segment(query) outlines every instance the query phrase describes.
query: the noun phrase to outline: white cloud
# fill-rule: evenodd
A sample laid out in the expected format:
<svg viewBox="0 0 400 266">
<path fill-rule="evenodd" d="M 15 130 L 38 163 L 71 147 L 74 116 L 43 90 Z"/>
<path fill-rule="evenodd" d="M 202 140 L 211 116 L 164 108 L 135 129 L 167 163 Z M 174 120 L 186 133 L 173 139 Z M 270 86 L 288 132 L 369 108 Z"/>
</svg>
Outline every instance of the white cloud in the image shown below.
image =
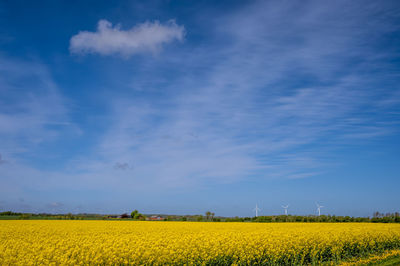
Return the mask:
<svg viewBox="0 0 400 266">
<path fill-rule="evenodd" d="M 105 20 L 99 20 L 96 32 L 81 31 L 70 39 L 70 52 L 75 54 L 96 53 L 103 55 L 119 54 L 125 57 L 133 56 L 133 54 L 149 52 L 155 53 L 161 49 L 164 44 L 177 40 L 181 41 L 184 39 L 185 31 L 184 26 L 177 25 L 175 21 L 171 20 L 164 24 L 162 24 L 158 21 L 150 22 L 146 22 L 137 25 L 128 30 L 122 30 L 119 24 L 113 27 L 109 21 Z"/>
<path fill-rule="evenodd" d="M 364 74 L 381 66 L 382 61 L 376 54 L 383 56 L 373 45 L 362 47 L 369 31 L 384 32 L 377 26 L 364 29 L 362 25 L 370 18 L 370 9 L 357 17 L 340 21 L 340 25 L 329 21 L 316 34 L 315 29 L 331 11 L 341 15 L 341 8 L 325 9 L 323 5 L 309 5 L 305 12 L 298 12 L 288 3 L 269 8 L 261 1 L 254 7 L 218 20 L 216 36 L 230 37 L 230 45 L 201 47 L 184 54 L 175 55 L 166 65 L 176 64 L 173 69 L 187 68 L 184 77 L 162 89 L 169 92 L 166 97 L 147 99 L 137 98 L 115 100 L 114 119 L 96 154 L 117 161 L 135 162 L 134 170 L 126 175 L 127 180 L 140 181 L 167 186 L 187 186 L 195 184 L 235 182 L 244 179 L 251 179 L 253 174 L 263 178 L 286 178 L 297 179 L 321 174 L 339 146 L 389 134 L 389 130 L 374 116 L 370 116 L 365 110 L 376 110 L 375 105 L 380 92 L 374 89 L 385 77 L 377 74 L 370 76 Z M 285 9 L 293 11 L 291 25 L 279 27 Z M 105 171 L 101 163 L 94 164 L 100 173 Z M 359 35 L 352 35 L 353 28 L 358 29 Z M 379 110 L 379 115 L 384 118 L 385 110 Z M 328 41 L 329 45 L 322 45 L 320 39 Z M 204 72 L 197 66 L 206 66 Z M 137 83 L 147 79 L 141 76 Z M 290 41 L 290 35 L 298 42 Z M 305 78 L 304 82 L 298 77 Z"/>
<path fill-rule="evenodd" d="M 281 178 L 296 179 L 322 175 L 332 163 L 341 163 L 334 159 L 336 149 L 391 133 L 386 123 L 398 122 L 399 90 L 397 85 L 385 93 L 387 76 L 375 69 L 396 70 L 383 63 L 392 53 L 375 48 L 377 43 L 368 37 L 370 32 L 377 32 L 384 36 L 385 29 L 371 21 L 371 10 L 347 12 L 351 18 L 328 21 L 323 19 L 329 15 L 341 18 L 343 8 L 326 8 L 324 4 L 309 5 L 301 12 L 290 3 L 284 2 L 277 6 L 270 6 L 269 2 L 259 2 L 254 6 L 211 22 L 219 42 L 200 44 L 193 49 L 183 49 L 156 62 L 149 60 L 138 68 L 139 74 L 119 81 L 106 102 L 110 105 L 106 131 L 102 132 L 92 150 L 81 152 L 73 157 L 66 168 L 53 171 L 36 169 L 10 159 L 3 147 L 12 137 L 27 138 L 32 142 L 39 136 L 49 139 L 52 132 L 45 124 L 67 120 L 58 95 L 46 91 L 52 86 L 49 78 L 41 72 L 35 75 L 35 80 L 43 81 L 46 86 L 35 85 L 36 101 L 25 90 L 14 95 L 22 97 L 12 107 L 21 111 L 17 113 L 1 112 L 9 100 L 0 98 L 0 137 L 6 141 L 0 144 L 0 151 L 7 163 L 0 166 L 0 178 L 7 180 L 0 190 L 10 200 L 24 188 L 35 189 L 40 192 L 60 190 L 105 190 L 110 197 L 125 193 L 137 195 L 145 191 L 163 191 L 170 188 L 193 187 L 265 178 Z M 103 30 L 93 33 L 81 33 L 72 38 L 88 36 L 88 42 L 99 39 L 99 46 L 82 47 L 74 52 L 129 55 L 145 50 L 126 48 L 125 53 L 106 42 L 120 42 L 118 38 L 105 38 L 106 35 L 134 36 L 137 42 L 139 29 L 154 27 L 154 22 L 125 31 L 106 23 Z M 16 65 L 13 71 L 3 72 L 11 67 L 11 63 L 0 66 L 0 91 L 15 82 L 3 82 L 1 76 L 20 81 L 22 73 L 34 73 L 41 68 Z M 138 93 L 133 97 L 126 97 L 125 92 L 117 94 L 123 83 L 141 87 L 145 93 Z M 171 80 L 165 69 L 173 69 L 178 77 Z M 291 11 L 291 21 L 281 20 L 287 10 Z M 157 91 L 149 99 L 148 90 Z M 229 43 L 224 42 L 228 35 Z"/>
</svg>

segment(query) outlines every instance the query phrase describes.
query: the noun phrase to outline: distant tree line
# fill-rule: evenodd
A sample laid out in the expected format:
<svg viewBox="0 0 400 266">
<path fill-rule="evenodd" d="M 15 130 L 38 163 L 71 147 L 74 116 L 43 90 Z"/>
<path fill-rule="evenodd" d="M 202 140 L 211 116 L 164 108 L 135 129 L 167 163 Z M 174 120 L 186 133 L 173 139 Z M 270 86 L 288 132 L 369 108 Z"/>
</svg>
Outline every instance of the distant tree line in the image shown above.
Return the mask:
<svg viewBox="0 0 400 266">
<path fill-rule="evenodd" d="M 0 212 L 0 216 L 15 216 L 22 215 L 23 213 L 8 211 L 4 211 L 6 212 Z"/>
<path fill-rule="evenodd" d="M 273 215 L 269 216 L 247 217 L 215 217 L 214 213 L 207 211 L 204 216 L 202 215 L 167 215 L 165 221 L 179 221 L 218 222 L 258 222 L 262 223 L 275 222 L 329 222 L 333 223 L 352 222 L 361 222 L 384 223 L 400 223 L 400 215 L 398 212 L 394 213 L 390 213 L 382 214 L 384 213 L 375 212 L 372 217 L 356 217 L 346 216 L 324 215 L 319 216 L 311 215 L 307 216 L 291 215 Z"/>
<path fill-rule="evenodd" d="M 374 213 L 373 217 L 362 217 L 340 216 L 331 215 L 311 216 L 283 215 L 271 216 L 247 217 L 241 217 L 227 218 L 223 220 L 226 222 L 259 222 L 263 223 L 274 222 L 328 222 L 332 223 L 353 222 L 361 222 L 384 223 L 400 223 L 400 214 L 396 212 L 397 213 L 391 213 L 376 215 Z"/>
<path fill-rule="evenodd" d="M 88 214 L 84 213 L 80 214 L 70 214 L 72 213 L 64 214 L 60 214 L 38 213 L 23 213 L 8 211 L 4 211 L 6 212 L 0 212 L 0 219 L 48 219 L 55 220 L 53 219 L 60 220 L 93 220 L 102 219 L 103 216 L 99 214 Z"/>
<path fill-rule="evenodd" d="M 279 215 L 250 217 L 223 217 L 215 216 L 215 213 L 208 211 L 203 215 L 160 215 L 164 221 L 181 221 L 204 222 L 257 222 L 261 223 L 280 222 L 326 222 L 330 223 L 339 222 L 360 222 L 383 223 L 400 223 L 400 213 L 386 213 L 374 212 L 372 217 L 356 217 L 346 216 L 324 215 L 318 216 L 312 215 L 308 216 L 290 215 Z M 36 214 L 32 213 L 24 213 L 8 211 L 0 212 L 0 219 L 51 219 L 74 220 L 89 220 L 112 219 L 124 219 L 129 218 L 135 220 L 146 220 L 146 215 L 142 214 L 139 211 L 135 210 L 129 215 L 126 213 L 119 215 L 112 215 L 90 214 L 85 213 L 79 214 L 56 214 L 40 213 Z"/>
<path fill-rule="evenodd" d="M 223 217 L 216 217 L 214 212 L 207 211 L 204 216 L 202 215 L 169 215 L 165 216 L 165 221 L 187 221 L 206 222 L 219 222 L 224 221 L 222 220 L 227 218 Z"/>
</svg>

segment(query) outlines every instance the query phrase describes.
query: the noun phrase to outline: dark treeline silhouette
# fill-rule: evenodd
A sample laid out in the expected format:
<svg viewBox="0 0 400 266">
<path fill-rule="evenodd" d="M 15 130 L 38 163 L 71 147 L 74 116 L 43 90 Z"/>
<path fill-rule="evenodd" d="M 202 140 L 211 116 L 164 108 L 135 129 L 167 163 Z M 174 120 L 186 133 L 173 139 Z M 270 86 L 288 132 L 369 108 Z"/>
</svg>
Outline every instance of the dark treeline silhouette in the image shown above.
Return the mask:
<svg viewBox="0 0 400 266">
<path fill-rule="evenodd" d="M 88 213 L 73 214 L 69 213 L 65 214 L 61 214 L 39 213 L 23 213 L 8 211 L 4 211 L 6 212 L 0 212 L 0 219 L 48 219 L 69 220 L 95 220 L 102 219 L 104 215 L 96 214 L 86 214 Z"/>
<path fill-rule="evenodd" d="M 384 223 L 400 223 L 400 215 L 398 212 L 394 213 L 390 213 L 382 214 L 376 211 L 372 217 L 362 217 L 340 216 L 331 215 L 311 216 L 285 215 L 270 216 L 248 217 L 240 218 L 242 217 L 226 218 L 225 221 L 228 222 L 266 222 L 264 223 L 273 222 L 329 222 L 333 223 L 350 222 L 361 222 Z"/>
<path fill-rule="evenodd" d="M 257 222 L 261 223 L 284 222 L 324 222 L 331 223 L 354 222 L 383 223 L 400 223 L 400 213 L 386 213 L 374 212 L 372 217 L 356 217 L 346 216 L 324 215 L 319 216 L 311 215 L 307 216 L 293 215 L 276 215 L 252 217 L 227 217 L 215 216 L 215 214 L 211 212 L 207 212 L 205 216 L 201 215 L 160 215 L 154 220 L 173 221 L 211 222 Z M 146 216 L 135 210 L 131 214 L 113 215 L 89 214 L 85 213 L 79 214 L 60 214 L 38 213 L 23 213 L 8 211 L 4 212 L 0 212 L 0 219 L 57 219 L 80 220 L 98 220 L 119 219 L 146 220 Z"/>
</svg>

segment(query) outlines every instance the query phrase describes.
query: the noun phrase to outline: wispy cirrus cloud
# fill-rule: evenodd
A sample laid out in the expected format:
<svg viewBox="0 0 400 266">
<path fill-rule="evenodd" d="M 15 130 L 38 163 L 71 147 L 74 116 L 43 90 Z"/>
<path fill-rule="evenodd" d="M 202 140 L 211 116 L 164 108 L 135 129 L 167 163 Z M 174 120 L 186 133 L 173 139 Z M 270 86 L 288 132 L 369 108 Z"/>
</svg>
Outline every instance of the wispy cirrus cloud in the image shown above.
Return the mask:
<svg viewBox="0 0 400 266">
<path fill-rule="evenodd" d="M 210 34 L 216 39 L 211 46 L 207 43 L 192 50 L 184 50 L 147 66 L 145 70 L 167 67 L 185 70 L 172 84 L 165 83 L 158 89 L 166 92 L 165 97 L 150 97 L 146 96 L 131 98 L 114 96 L 107 103 L 111 105 L 110 122 L 93 153 L 79 156 L 71 165 L 67 179 L 64 174 L 48 173 L 64 181 L 58 183 L 46 182 L 55 186 L 70 186 L 79 179 L 82 187 L 93 185 L 97 187 L 135 187 L 150 187 L 156 184 L 169 187 L 192 186 L 212 182 L 219 183 L 234 182 L 256 176 L 260 178 L 303 178 L 320 174 L 334 148 L 356 140 L 369 139 L 387 134 L 391 132 L 380 119 L 385 117 L 387 110 L 398 104 L 393 99 L 396 89 L 387 95 L 371 88 L 379 84 L 383 86 L 388 79 L 385 73 L 367 74 L 380 67 L 391 52 L 379 50 L 379 38 L 365 46 L 365 40 L 371 31 L 383 37 L 394 28 L 387 29 L 381 21 L 375 23 L 371 17 L 376 10 L 366 7 L 354 17 L 350 11 L 347 18 L 340 21 L 322 19 L 327 16 L 339 16 L 343 11 L 341 6 L 334 4 L 329 8 L 319 4 L 305 4 L 300 11 L 288 2 L 274 3 L 258 2 L 234 13 L 210 21 L 216 30 Z M 135 41 L 142 25 L 125 32 L 104 22 L 97 32 L 75 36 L 88 36 L 101 45 L 92 52 L 119 53 L 120 43 L 117 37 L 115 46 L 102 42 L 105 34 L 128 35 Z M 146 84 L 146 76 L 140 76 L 133 84 Z M 282 14 L 290 12 L 291 21 L 282 20 Z M 364 110 L 380 113 L 379 119 Z M 140 50 L 128 48 L 127 54 L 135 53 Z M 141 90 L 152 90 L 151 83 L 147 87 L 142 85 Z M 370 20 L 370 28 L 365 29 L 364 22 Z M 320 40 L 326 40 L 330 45 L 323 46 Z M 42 175 L 30 169 L 35 177 Z M 354 13 L 358 5 L 350 5 Z M 151 22 L 142 30 L 152 28 Z M 390 12 L 385 8 L 379 12 Z M 353 34 L 355 28 L 359 34 Z"/>
<path fill-rule="evenodd" d="M 57 154 L 63 153 L 63 149 L 59 142 L 62 137 L 69 137 L 79 134 L 79 128 L 71 121 L 69 108 L 67 99 L 62 95 L 58 86 L 54 81 L 47 66 L 40 62 L 33 60 L 23 60 L 10 57 L 0 56 L 0 113 L 0 178 L 1 186 L 0 190 L 3 199 L 8 199 L 11 203 L 20 197 L 26 196 L 26 190 L 34 189 L 38 183 L 47 181 L 49 177 L 55 177 L 53 174 L 37 166 L 37 162 L 43 160 L 42 166 L 48 166 L 52 164 L 47 160 Z M 19 210 L 32 211 L 31 207 L 17 202 L 12 206 Z M 55 145 L 58 149 L 50 149 Z M 34 199 L 30 196 L 29 201 Z"/>
<path fill-rule="evenodd" d="M 117 54 L 125 57 L 129 57 L 135 54 L 151 52 L 152 53 L 158 52 L 162 47 L 162 46 L 175 40 L 182 41 L 185 35 L 185 31 L 184 26 L 178 25 L 173 19 L 163 24 L 158 21 L 141 23 L 127 30 L 123 30 L 120 25 L 113 26 L 108 20 L 99 20 L 96 32 L 81 31 L 70 39 L 70 52 L 74 54 L 80 54 L 95 53 L 103 55 L 108 55 Z"/>
<path fill-rule="evenodd" d="M 1 153 L 0 155 L 0 165 L 5 163 L 7 162 L 3 159 Z"/>
<path fill-rule="evenodd" d="M 170 93 L 164 98 L 138 99 L 114 99 L 113 119 L 98 148 L 98 155 L 118 161 L 135 162 L 135 169 L 125 177 L 133 182 L 140 182 L 145 175 L 147 183 L 171 186 L 189 186 L 195 184 L 234 182 L 256 176 L 260 178 L 303 178 L 321 174 L 336 149 L 357 141 L 361 142 L 391 133 L 393 129 L 386 126 L 381 120 L 389 119 L 387 110 L 396 106 L 395 101 L 389 100 L 394 94 L 386 95 L 379 90 L 374 90 L 376 86 L 388 86 L 382 90 L 399 91 L 389 83 L 387 74 L 378 71 L 382 66 L 396 68 L 385 63 L 395 52 L 379 50 L 380 41 L 394 30 L 394 26 L 386 27 L 387 23 L 372 18 L 376 12 L 390 21 L 390 7 L 375 8 L 367 5 L 360 10 L 357 4 L 335 3 L 328 7 L 315 2 L 305 4 L 298 8 L 295 3 L 258 2 L 233 14 L 229 14 L 210 22 L 216 25 L 214 46 L 198 47 L 195 53 L 176 55 L 167 63 L 179 69 L 180 65 L 186 68 L 185 76 L 162 88 Z M 376 34 L 376 39 L 367 41 L 371 33 Z M 378 107 L 380 100 L 389 104 L 384 107 Z M 95 164 L 99 172 L 104 166 L 100 163 Z M 342 12 L 345 4 L 351 11 Z M 335 18 L 341 16 L 346 17 L 338 22 Z M 364 28 L 368 20 L 370 27 Z"/>
<path fill-rule="evenodd" d="M 101 130 L 96 130 L 95 138 L 84 140 L 94 146 L 83 148 L 56 170 L 44 170 L 14 161 L 0 166 L 1 177 L 8 180 L 3 189 L 10 199 L 25 189 L 43 194 L 53 191 L 89 191 L 90 196 L 78 196 L 88 201 L 96 202 L 95 190 L 114 198 L 121 194 L 129 195 L 120 202 L 139 197 L 147 191 L 162 191 L 184 187 L 188 191 L 217 184 L 258 181 L 265 179 L 299 179 L 323 175 L 329 165 L 342 163 L 340 149 L 372 142 L 399 131 L 400 97 L 398 67 L 392 58 L 398 58 L 397 49 L 388 44 L 392 33 L 399 30 L 395 9 L 390 3 L 376 6 L 373 1 L 367 3 L 342 1 L 329 3 L 310 1 L 299 3 L 287 1 L 255 1 L 235 11 L 200 19 L 191 21 L 202 25 L 204 41 L 191 43 L 160 58 L 147 58 L 130 63 L 127 59 L 122 64 L 102 65 L 101 69 L 113 78 L 106 86 L 110 92 L 102 102 Z M 21 96 L 21 100 L 4 101 L 0 114 L 8 119 L 3 119 L 0 135 L 10 139 L 9 150 L 26 147 L 23 142 L 35 143 L 35 136 L 41 141 L 61 132 L 48 125 L 58 122 L 68 123 L 65 106 L 58 92 L 49 88 L 55 87 L 46 71 L 36 72 L 38 68 L 20 64 L 28 75 L 15 71 L 20 68 L 17 63 L 15 69 L 3 76 L 10 91 L 16 88 L 25 88 L 19 93 L 7 95 Z M 126 58 L 135 54 L 158 51 L 165 44 L 184 38 L 184 28 L 176 24 L 146 23 L 124 30 L 103 20 L 96 32 L 82 32 L 71 38 L 70 53 L 94 53 L 104 55 L 116 54 Z M 27 86 L 14 86 L 23 79 L 34 79 L 33 86 L 38 89 L 28 93 Z M 4 152 L 5 142 L 0 144 L 0 151 L 8 162 L 9 158 Z M 68 196 L 56 198 L 69 206 Z M 32 93 L 38 105 L 30 104 Z M 154 35 L 146 35 L 154 29 Z"/>
<path fill-rule="evenodd" d="M 4 57 L 0 57 L 1 64 L 0 69 L 0 137 L 2 140 L 0 143 L 0 150 L 4 156 L 29 151 L 36 145 L 50 141 L 72 128 L 77 129 L 71 123 L 68 115 L 69 111 L 67 107 L 66 99 L 60 93 L 47 68 L 44 64 L 33 61 L 27 61 Z"/>
</svg>

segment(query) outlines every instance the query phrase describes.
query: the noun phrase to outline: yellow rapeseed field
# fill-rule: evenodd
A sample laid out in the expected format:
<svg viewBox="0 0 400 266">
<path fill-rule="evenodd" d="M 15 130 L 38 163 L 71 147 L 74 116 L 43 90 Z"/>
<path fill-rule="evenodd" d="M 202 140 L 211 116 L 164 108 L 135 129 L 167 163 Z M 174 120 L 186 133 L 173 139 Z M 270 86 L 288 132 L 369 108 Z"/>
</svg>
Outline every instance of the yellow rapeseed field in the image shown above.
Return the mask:
<svg viewBox="0 0 400 266">
<path fill-rule="evenodd" d="M 98 221 L 74 221 L 18 220 L 16 221 L 0 221 L 0 265 L 13 265 L 52 264 L 56 265 L 121 264 L 152 264 L 156 265 L 173 264 L 237 264 L 241 265 L 252 264 L 275 265 L 306 264 L 326 262 L 338 262 L 344 259 L 365 256 L 369 254 L 400 249 L 400 224 L 343 223 L 339 224 L 319 223 L 218 223 L 172 222 Z"/>
</svg>

